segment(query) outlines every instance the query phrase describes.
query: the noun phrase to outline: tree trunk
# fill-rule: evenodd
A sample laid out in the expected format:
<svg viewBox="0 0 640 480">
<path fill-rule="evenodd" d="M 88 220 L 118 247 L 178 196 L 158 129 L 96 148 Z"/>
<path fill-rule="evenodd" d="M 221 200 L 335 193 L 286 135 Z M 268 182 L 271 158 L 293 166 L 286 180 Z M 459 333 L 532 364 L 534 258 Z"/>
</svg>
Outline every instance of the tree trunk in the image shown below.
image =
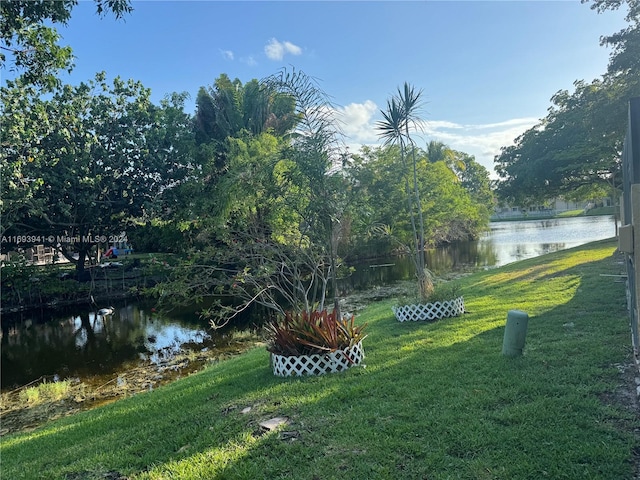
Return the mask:
<svg viewBox="0 0 640 480">
<path fill-rule="evenodd" d="M 87 249 L 85 248 L 81 248 L 78 253 L 78 260 L 76 264 L 76 274 L 79 279 L 84 273 L 85 269 L 85 260 L 87 255 Z"/>
<path fill-rule="evenodd" d="M 67 248 L 63 246 L 60 251 L 65 258 L 70 262 L 75 265 L 76 269 L 76 278 L 80 279 L 85 271 L 85 261 L 87 257 L 88 249 L 85 245 L 79 248 L 77 261 L 73 256 L 71 252 L 69 252 Z"/>
</svg>

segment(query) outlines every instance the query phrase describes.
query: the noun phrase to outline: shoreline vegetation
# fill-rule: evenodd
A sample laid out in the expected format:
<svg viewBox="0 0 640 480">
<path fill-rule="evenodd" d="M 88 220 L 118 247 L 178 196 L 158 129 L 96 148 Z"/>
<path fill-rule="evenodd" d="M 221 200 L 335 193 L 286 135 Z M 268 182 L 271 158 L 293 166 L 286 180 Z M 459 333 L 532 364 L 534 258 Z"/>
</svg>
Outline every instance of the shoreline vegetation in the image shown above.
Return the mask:
<svg viewBox="0 0 640 480">
<path fill-rule="evenodd" d="M 144 288 L 151 286 L 163 280 L 154 266 L 160 263 L 159 258 L 175 257 L 173 255 L 154 253 L 124 255 L 114 263 L 114 268 L 101 268 L 95 265 L 86 271 L 91 272 L 90 280 L 79 282 L 73 279 L 73 269 L 71 264 L 62 263 L 51 265 L 10 265 L 2 268 L 9 269 L 3 272 L 5 282 L 3 286 L 0 314 L 11 315 L 45 309 L 58 310 L 74 306 L 89 305 L 93 302 L 107 303 L 111 301 L 140 297 Z M 583 210 L 568 211 L 554 216 L 530 216 L 495 218 L 491 222 L 502 222 L 550 219 L 612 214 L 613 210 L 608 207 L 594 209 L 585 214 Z M 363 260 L 369 257 L 362 257 L 357 260 Z M 17 276 L 14 270 L 21 271 Z M 179 255 L 173 261 L 179 261 Z"/>
<path fill-rule="evenodd" d="M 459 278 L 467 310 L 465 315 L 432 323 L 401 324 L 393 319 L 391 298 L 372 302 L 356 316 L 356 323 L 368 323 L 368 335 L 364 343 L 366 365 L 338 374 L 282 380 L 271 375 L 268 353 L 262 344 L 222 361 L 212 361 L 198 371 L 169 384 L 92 409 L 49 421 L 34 429 L 4 435 L 0 442 L 3 478 L 98 479 L 292 478 L 301 479 L 347 478 L 354 479 L 390 478 L 473 479 L 576 478 L 626 479 L 638 476 L 639 418 L 624 284 L 618 276 L 624 268 L 614 240 L 604 240 Z M 506 314 L 511 308 L 525 311 L 531 316 L 523 357 L 507 358 L 500 354 Z M 280 426 L 274 429 L 261 426 L 278 416 Z"/>
</svg>

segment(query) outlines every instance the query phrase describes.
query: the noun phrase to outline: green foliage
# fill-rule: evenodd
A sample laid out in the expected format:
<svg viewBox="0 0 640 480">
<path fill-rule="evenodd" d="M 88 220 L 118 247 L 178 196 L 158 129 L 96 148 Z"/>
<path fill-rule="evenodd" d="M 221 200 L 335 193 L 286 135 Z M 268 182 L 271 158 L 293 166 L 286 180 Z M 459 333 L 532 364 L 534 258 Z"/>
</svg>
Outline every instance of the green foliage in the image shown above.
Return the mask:
<svg viewBox="0 0 640 480">
<path fill-rule="evenodd" d="M 449 301 L 457 298 L 462 295 L 462 287 L 459 282 L 449 281 L 444 282 L 435 282 L 433 291 L 430 294 L 426 302 L 430 303 Z M 398 306 L 413 305 L 421 303 L 426 303 L 417 295 L 405 295 L 398 298 L 395 305 Z"/>
<path fill-rule="evenodd" d="M 601 44 L 612 48 L 608 69 L 609 74 L 624 74 L 640 70 L 640 59 L 637 53 L 640 49 L 640 3 L 636 0 L 582 0 L 583 3 L 591 3 L 591 8 L 598 11 L 600 13 L 606 10 L 617 10 L 623 5 L 627 7 L 627 13 L 625 19 L 629 24 L 619 32 L 601 37 Z"/>
<path fill-rule="evenodd" d="M 60 277 L 62 271 L 58 266 L 50 265 L 40 267 L 29 265 L 23 258 L 2 263 L 2 282 L 0 282 L 0 295 L 4 306 L 19 307 L 38 305 L 53 304 L 63 301 L 86 300 L 89 295 L 90 287 L 89 283 L 80 283 L 71 279 L 62 281 Z"/>
<path fill-rule="evenodd" d="M 458 282 L 440 282 L 435 285 L 434 290 L 430 296 L 429 299 L 430 302 L 440 302 L 455 299 L 461 296 L 462 292 L 462 285 Z"/>
<path fill-rule="evenodd" d="M 462 152 L 454 151 L 456 164 L 463 167 L 456 172 L 462 186 L 471 197 L 472 201 L 479 210 L 479 217 L 487 220 L 493 211 L 494 199 L 494 195 L 491 189 L 489 173 L 487 169 L 476 161 L 474 156 Z M 477 227 L 483 228 L 482 224 Z"/>
<path fill-rule="evenodd" d="M 54 402 L 62 399 L 66 397 L 69 391 L 71 384 L 70 379 L 57 382 L 44 382 L 36 386 L 25 388 L 19 392 L 19 396 L 20 400 L 30 405 L 35 405 L 46 402 Z"/>
<path fill-rule="evenodd" d="M 322 354 L 352 347 L 361 341 L 367 336 L 363 333 L 367 324 L 355 325 L 353 315 L 348 319 L 337 319 L 337 312 L 317 311 L 311 311 L 293 312 L 289 311 L 281 318 L 268 323 L 265 327 L 267 339 L 267 350 L 273 353 L 286 356 Z"/>
<path fill-rule="evenodd" d="M 191 204 L 177 214 L 181 224 L 193 224 L 198 233 L 193 244 L 200 248 L 190 251 L 190 260 L 172 272 L 170 281 L 153 289 L 153 293 L 170 302 L 192 302 L 213 297 L 214 305 L 201 312 L 218 328 L 254 304 L 260 305 L 272 313 L 284 314 L 285 309 L 308 310 L 318 303 L 323 309 L 328 293 L 338 289 L 329 287 L 329 281 L 334 282 L 339 263 L 337 259 L 338 226 L 344 206 L 341 177 L 330 171 L 336 159 L 337 131 L 327 98 L 314 81 L 303 73 L 283 71 L 260 82 L 252 81 L 243 86 L 238 80 L 231 82 L 226 75 L 219 76 L 213 89 L 201 89 L 198 95 L 198 112 L 195 119 L 196 140 L 201 170 L 194 180 L 185 183 L 183 193 L 191 193 Z"/>
<path fill-rule="evenodd" d="M 418 150 L 416 154 L 417 183 L 421 199 L 424 220 L 425 244 L 436 245 L 463 239 L 475 238 L 487 227 L 492 199 L 486 169 L 477 168 L 473 157 L 454 151 L 455 156 L 468 166 L 460 175 L 469 175 L 461 180 L 444 161 L 430 162 L 425 152 Z M 363 249 L 380 241 L 380 232 L 388 243 L 379 246 L 388 250 L 398 248 L 405 252 L 413 240 L 411 224 L 403 191 L 404 179 L 398 173 L 399 152 L 396 146 L 376 149 L 364 148 L 354 157 L 348 171 L 352 184 L 350 193 L 353 197 L 355 215 L 351 231 L 353 249 Z"/>
<path fill-rule="evenodd" d="M 420 191 L 418 184 L 416 148 L 411 135 L 419 123 L 419 111 L 421 107 L 421 99 L 422 91 L 416 91 L 414 87 L 405 82 L 403 88 L 399 87 L 397 93 L 387 101 L 387 109 L 382 111 L 383 120 L 378 122 L 377 126 L 386 145 L 397 145 L 400 151 L 401 167 L 400 171 L 404 181 L 404 192 L 408 205 L 408 212 L 412 230 L 411 241 L 407 244 L 411 246 L 411 254 L 413 259 L 421 297 L 425 300 L 433 287 L 429 278 L 425 275 L 426 267 L 423 253 L 425 248 L 425 230 L 424 217 Z M 406 160 L 409 155 L 411 156 L 411 164 Z"/>
<path fill-rule="evenodd" d="M 190 225 L 180 225 L 173 221 L 164 221 L 157 219 L 153 219 L 143 224 L 135 224 L 127 228 L 127 236 L 129 243 L 133 246 L 135 251 L 139 253 L 183 253 L 193 246 L 196 231 Z"/>
<path fill-rule="evenodd" d="M 635 72 L 626 76 L 607 76 L 589 83 L 583 81 L 575 82 L 575 92 L 559 91 L 554 95 L 549 113 L 539 124 L 527 131 L 516 140 L 516 144 L 502 149 L 500 155 L 496 157 L 496 170 L 500 177 L 498 193 L 503 200 L 523 204 L 570 194 L 581 188 L 583 197 L 586 193 L 585 189 L 595 187 L 594 195 L 600 192 L 604 186 L 610 193 L 612 188 L 619 187 L 621 180 L 621 155 L 628 113 L 628 98 L 640 88 L 640 72 Z"/>
<path fill-rule="evenodd" d="M 592 8 L 600 12 L 609 9 L 616 9 L 626 4 L 629 9 L 626 18 L 628 26 L 619 32 L 602 38 L 602 43 L 613 47 L 607 73 L 592 82 L 576 81 L 573 93 L 563 90 L 559 91 L 552 97 L 548 115 L 538 124 L 517 138 L 514 145 L 502 148 L 500 155 L 496 156 L 496 170 L 500 178 L 498 193 L 502 200 L 523 205 L 529 204 L 556 197 L 571 195 L 578 190 L 581 198 L 600 196 L 603 189 L 615 199 L 618 195 L 617 190 L 621 183 L 621 157 L 623 140 L 626 132 L 629 99 L 638 95 L 640 91 L 639 51 L 640 47 L 640 4 L 635 0 L 592 0 Z"/>
<path fill-rule="evenodd" d="M 2 136 L 2 173 L 6 178 L 2 183 L 2 203 L 3 227 L 8 233 L 38 235 L 55 239 L 48 244 L 55 246 L 59 236 L 79 238 L 71 245 L 62 241 L 61 252 L 81 270 L 91 247 L 95 246 L 97 237 L 113 237 L 126 230 L 133 217 L 142 219 L 176 206 L 175 190 L 187 177 L 192 168 L 191 161 L 192 137 L 189 118 L 182 110 L 184 95 L 175 95 L 157 107 L 150 102 L 150 91 L 137 82 L 114 79 L 110 86 L 103 72 L 92 81 L 75 86 L 61 86 L 46 98 L 19 80 L 0 89 L 0 96 L 4 106 L 3 119 L 0 129 Z M 77 259 L 71 256 L 73 249 L 80 255 Z"/>
<path fill-rule="evenodd" d="M 61 38 L 54 26 L 58 24 L 66 24 L 71 16 L 71 12 L 78 0 L 37 1 L 33 0 L 12 0 L 0 2 L 0 68 L 6 68 L 7 52 L 12 59 L 13 69 L 21 72 L 25 83 L 49 89 L 56 87 L 59 83 L 57 72 L 62 69 L 71 70 L 73 66 L 73 55 L 70 47 L 59 46 L 58 42 Z M 129 0 L 94 0 L 97 14 L 101 15 L 110 10 L 118 19 L 133 10 Z"/>
<path fill-rule="evenodd" d="M 166 280 L 150 289 L 148 293 L 157 296 L 161 303 L 169 305 L 190 305 L 207 299 L 212 302 L 211 306 L 201 311 L 203 317 L 209 319 L 214 328 L 222 327 L 253 305 L 258 305 L 266 309 L 265 320 L 275 314 L 284 315 L 286 310 L 309 311 L 316 305 L 323 310 L 328 293 L 331 269 L 324 254 L 307 244 L 300 244 L 299 236 L 283 243 L 271 236 L 271 231 L 249 223 L 246 230 L 238 231 L 228 230 L 224 236 L 220 236 L 217 245 L 190 251 L 187 260 L 165 269 Z"/>
<path fill-rule="evenodd" d="M 196 98 L 197 111 L 194 120 L 195 137 L 199 147 L 200 162 L 205 166 L 205 175 L 216 177 L 224 173 L 232 155 L 227 142 L 229 138 L 241 138 L 247 135 L 256 136 L 268 132 L 277 137 L 283 136 L 293 129 L 297 119 L 295 112 L 295 98 L 266 87 L 254 79 L 243 85 L 239 78 L 231 81 L 226 74 L 222 74 L 215 81 L 213 86 L 208 88 L 201 87 Z"/>
</svg>

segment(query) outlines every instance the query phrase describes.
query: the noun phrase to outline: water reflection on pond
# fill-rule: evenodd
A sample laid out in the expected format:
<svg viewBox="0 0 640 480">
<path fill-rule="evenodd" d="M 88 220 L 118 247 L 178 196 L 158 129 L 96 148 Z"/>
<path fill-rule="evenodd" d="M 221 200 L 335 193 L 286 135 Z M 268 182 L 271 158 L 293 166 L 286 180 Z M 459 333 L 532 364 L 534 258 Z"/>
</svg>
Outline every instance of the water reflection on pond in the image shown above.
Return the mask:
<svg viewBox="0 0 640 480">
<path fill-rule="evenodd" d="M 559 219 L 531 220 L 500 222 L 491 222 L 489 231 L 477 241 L 460 242 L 427 251 L 425 255 L 428 268 L 438 275 L 450 272 L 474 270 L 480 268 L 491 268 L 596 241 L 613 237 L 615 233 L 615 224 L 613 216 L 594 216 Z M 342 280 L 342 291 L 357 289 L 415 278 L 412 260 L 408 255 L 401 257 L 388 257 L 355 265 L 355 272 L 348 278 Z"/>
<path fill-rule="evenodd" d="M 578 217 L 562 219 L 553 219 L 509 222 L 491 222 L 491 231 L 478 242 L 489 250 L 495 252 L 495 260 L 491 262 L 480 258 L 478 265 L 487 266 L 499 266 L 526 258 L 530 258 L 580 245 L 594 241 L 615 237 L 615 224 L 613 216 L 593 216 L 591 217 Z"/>
<path fill-rule="evenodd" d="M 130 367 L 142 364 L 159 363 L 169 360 L 182 351 L 186 345 L 196 346 L 200 350 L 226 344 L 227 334 L 213 335 L 205 321 L 201 321 L 194 313 L 170 316 L 154 312 L 152 308 L 143 304 L 132 303 L 116 307 L 113 315 L 105 316 L 98 315 L 95 310 L 76 308 L 74 312 L 51 314 L 36 312 L 26 313 L 11 319 L 3 318 L 1 344 L 2 348 L 1 379 L 3 389 L 18 385 L 23 385 L 44 376 L 55 376 L 61 378 L 89 377 L 95 375 L 108 376 L 122 370 L 125 365 Z"/>
</svg>

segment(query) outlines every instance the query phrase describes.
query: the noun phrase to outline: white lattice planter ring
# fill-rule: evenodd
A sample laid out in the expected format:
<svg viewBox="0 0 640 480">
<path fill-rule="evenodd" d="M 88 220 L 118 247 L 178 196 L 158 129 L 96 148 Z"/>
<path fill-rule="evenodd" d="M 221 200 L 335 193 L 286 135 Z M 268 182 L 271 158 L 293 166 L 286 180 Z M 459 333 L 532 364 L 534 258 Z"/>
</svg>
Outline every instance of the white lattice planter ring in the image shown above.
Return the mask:
<svg viewBox="0 0 640 480">
<path fill-rule="evenodd" d="M 321 375 L 321 374 L 339 372 L 360 364 L 364 358 L 364 351 L 362 346 L 362 342 L 358 342 L 353 347 L 343 350 L 323 354 L 288 356 L 271 353 L 271 361 L 274 375 L 283 377 L 290 376 Z"/>
<path fill-rule="evenodd" d="M 462 296 L 451 300 L 422 304 L 405 305 L 400 307 L 392 307 L 392 310 L 395 315 L 397 320 L 401 322 L 408 321 L 427 321 L 450 317 L 458 316 L 464 313 L 464 301 Z"/>
</svg>

